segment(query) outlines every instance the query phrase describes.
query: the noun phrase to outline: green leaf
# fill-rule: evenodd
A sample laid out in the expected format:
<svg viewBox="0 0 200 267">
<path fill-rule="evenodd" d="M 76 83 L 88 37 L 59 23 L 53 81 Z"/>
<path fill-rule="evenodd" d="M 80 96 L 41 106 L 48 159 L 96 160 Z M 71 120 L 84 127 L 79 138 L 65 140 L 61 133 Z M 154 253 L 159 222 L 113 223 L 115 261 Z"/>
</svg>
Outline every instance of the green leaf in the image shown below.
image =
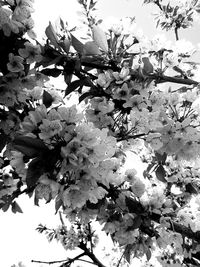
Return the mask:
<svg viewBox="0 0 200 267">
<path fill-rule="evenodd" d="M 8 140 L 8 136 L 4 133 L 1 133 L 0 136 L 0 141 L 1 139 L 0 144 L 0 153 L 2 151 L 6 144 Z"/>
<path fill-rule="evenodd" d="M 10 203 L 5 203 L 4 205 L 0 206 L 1 209 L 5 212 L 9 209 L 10 205 Z"/>
<path fill-rule="evenodd" d="M 147 260 L 148 262 L 151 258 L 152 254 L 151 255 L 151 251 L 148 247 L 145 252 Z"/>
<path fill-rule="evenodd" d="M 23 213 L 22 209 L 20 207 L 16 201 L 14 201 L 13 203 L 12 201 L 11 208 L 11 209 L 13 213 L 18 213 L 16 212 L 20 213 Z"/>
<path fill-rule="evenodd" d="M 55 78 L 59 76 L 62 72 L 62 70 L 55 68 L 46 68 L 42 70 L 41 69 L 41 73 L 43 73 L 45 75 L 50 76 Z"/>
<path fill-rule="evenodd" d="M 142 220 L 141 216 L 136 216 L 133 220 L 133 225 L 131 226 L 131 230 L 138 229 L 140 226 L 142 222 Z"/>
<path fill-rule="evenodd" d="M 44 89 L 43 96 L 43 104 L 44 104 L 46 108 L 48 108 L 52 105 L 53 99 L 53 98 L 50 93 L 49 93 L 45 90 Z"/>
<path fill-rule="evenodd" d="M 49 150 L 48 148 L 40 139 L 34 138 L 27 136 L 18 136 L 14 139 L 13 144 L 14 149 L 18 150 L 19 151 L 29 158 L 33 158 L 36 157 Z"/>
<path fill-rule="evenodd" d="M 164 165 L 159 164 L 155 172 L 156 176 L 157 179 L 162 182 L 166 183 L 168 181 L 164 178 L 166 177 L 166 172 L 163 166 Z"/>
<path fill-rule="evenodd" d="M 148 164 L 147 168 L 143 171 L 143 176 L 144 178 L 148 178 L 148 180 L 151 175 L 150 174 L 151 169 L 155 166 L 155 163 L 154 162 L 150 162 L 152 163 Z"/>
<path fill-rule="evenodd" d="M 75 61 L 73 60 L 68 60 L 70 61 L 66 61 L 66 63 L 64 67 L 64 73 L 63 71 L 65 83 L 68 85 L 71 83 L 72 77 L 73 72 L 74 74 L 75 68 Z"/>
<path fill-rule="evenodd" d="M 194 185 L 196 184 L 189 183 L 185 185 L 185 192 L 187 192 L 191 194 L 198 194 L 198 190 L 199 192 L 198 187 L 199 186 Z"/>
<path fill-rule="evenodd" d="M 63 202 L 59 196 L 57 196 L 55 202 L 55 213 L 56 215 L 62 205 L 63 203 Z"/>
<path fill-rule="evenodd" d="M 195 11 L 198 13 L 200 13 L 200 3 L 195 6 Z"/>
<path fill-rule="evenodd" d="M 23 146 L 37 149 L 42 150 L 48 150 L 48 147 L 39 139 L 27 136 L 22 136 L 20 135 L 15 138 L 13 142 L 15 146 L 16 145 Z"/>
<path fill-rule="evenodd" d="M 63 50 L 67 53 L 69 52 L 71 43 L 68 37 L 66 39 L 66 37 L 60 41 L 59 42 L 60 48 L 61 46 Z"/>
<path fill-rule="evenodd" d="M 59 41 L 54 28 L 51 22 L 49 22 L 49 24 L 45 31 L 45 33 L 48 38 L 53 46 L 57 48 L 61 51 L 61 49 L 59 45 L 58 46 L 58 41 Z"/>
<path fill-rule="evenodd" d="M 159 154 L 156 150 L 155 152 L 155 155 L 159 164 L 165 164 L 166 158 L 167 160 L 167 155 L 165 151 L 163 154 Z"/>
<path fill-rule="evenodd" d="M 67 86 L 65 93 L 65 96 L 69 95 L 70 93 L 74 91 L 79 87 L 82 85 L 83 85 L 83 84 L 82 80 L 76 80 L 72 82 Z"/>
<path fill-rule="evenodd" d="M 34 159 L 29 163 L 26 176 L 26 182 L 28 187 L 34 187 L 37 183 L 39 179 L 44 172 L 44 163 L 42 159 L 42 158 L 39 157 Z"/>
<path fill-rule="evenodd" d="M 87 56 L 96 55 L 102 54 L 101 53 L 97 44 L 93 41 L 89 41 L 85 43 L 83 49 L 83 54 Z"/>
<path fill-rule="evenodd" d="M 57 63 L 57 65 L 61 63 L 63 58 L 63 55 L 58 55 L 60 56 L 56 56 L 53 58 L 52 58 L 49 56 L 44 56 L 42 61 L 41 61 L 37 63 L 36 62 L 35 68 L 39 67 L 40 66 L 47 67 L 51 65 L 56 65 Z M 53 55 L 51 56 L 53 57 Z"/>
<path fill-rule="evenodd" d="M 142 59 L 143 63 L 143 67 L 142 70 L 144 75 L 147 74 L 153 73 L 153 66 L 150 61 L 148 57 L 143 57 Z"/>
<path fill-rule="evenodd" d="M 141 203 L 138 201 L 130 197 L 126 197 L 125 201 L 126 205 L 127 206 L 130 213 L 141 214 L 144 212 L 144 209 Z"/>
<path fill-rule="evenodd" d="M 59 19 L 60 25 L 63 30 L 65 30 L 65 26 L 64 22 L 61 17 Z"/>
<path fill-rule="evenodd" d="M 14 145 L 14 147 L 13 145 L 14 149 L 20 152 L 29 158 L 33 158 L 37 157 L 40 153 L 41 152 L 37 150 L 39 149 L 32 148 L 27 146 Z"/>
<path fill-rule="evenodd" d="M 64 79 L 66 84 L 69 85 L 71 82 L 72 78 L 72 74 L 70 74 L 64 73 Z"/>
<path fill-rule="evenodd" d="M 92 25 L 92 29 L 93 39 L 96 44 L 105 52 L 107 53 L 108 51 L 108 45 L 107 38 L 105 33 L 100 27 L 96 25 Z"/>
<path fill-rule="evenodd" d="M 80 103 L 86 98 L 92 96 L 91 92 L 89 91 L 90 92 L 86 92 L 82 94 L 79 98 L 79 103 Z"/>
<path fill-rule="evenodd" d="M 160 19 L 158 19 L 156 24 L 156 28 L 158 28 L 160 21 Z"/>
<path fill-rule="evenodd" d="M 88 77 L 82 79 L 76 80 L 70 83 L 66 89 L 65 94 L 65 96 L 69 95 L 70 93 L 74 91 L 78 88 L 84 86 L 93 86 L 93 84 Z"/>
<path fill-rule="evenodd" d="M 30 198 L 33 196 L 34 192 L 34 190 L 30 190 L 27 194 L 29 197 Z"/>
<path fill-rule="evenodd" d="M 131 256 L 131 252 L 133 248 L 133 245 L 131 244 L 127 244 L 129 245 L 126 245 L 124 253 L 124 257 L 129 264 L 130 264 Z"/>
<path fill-rule="evenodd" d="M 39 199 L 35 193 L 34 198 L 34 205 L 39 206 Z"/>
<path fill-rule="evenodd" d="M 77 52 L 81 54 L 83 54 L 83 52 L 84 44 L 77 39 L 72 33 L 71 36 L 72 45 Z"/>
</svg>

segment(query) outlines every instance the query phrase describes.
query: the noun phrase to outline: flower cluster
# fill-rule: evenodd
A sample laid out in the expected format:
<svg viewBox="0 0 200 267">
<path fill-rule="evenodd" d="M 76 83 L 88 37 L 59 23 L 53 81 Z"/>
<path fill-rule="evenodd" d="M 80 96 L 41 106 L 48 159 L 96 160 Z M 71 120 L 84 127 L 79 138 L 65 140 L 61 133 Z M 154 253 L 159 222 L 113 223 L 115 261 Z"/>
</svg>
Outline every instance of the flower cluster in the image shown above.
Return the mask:
<svg viewBox="0 0 200 267">
<path fill-rule="evenodd" d="M 36 198 L 39 199 L 44 198 L 47 202 L 59 195 L 65 208 L 71 210 L 81 209 L 87 202 L 96 203 L 106 195 L 107 191 L 103 188 L 99 187 L 97 183 L 101 183 L 107 186 L 111 183 L 117 184 L 118 174 L 113 173 L 118 160 L 114 156 L 116 149 L 116 141 L 114 137 L 108 136 L 108 132 L 105 128 L 101 130 L 97 128 L 91 123 L 81 122 L 82 114 L 77 112 L 75 105 L 68 108 L 61 106 L 57 108 L 53 108 L 48 111 L 44 105 L 37 107 L 34 111 L 30 111 L 22 123 L 21 133 L 25 134 L 30 137 L 41 141 L 48 147 L 50 151 L 57 153 L 55 160 L 56 165 L 52 167 L 52 173 L 57 175 L 54 179 L 46 173 L 40 177 L 39 182 L 35 190 Z M 21 171 L 25 168 L 25 163 L 21 157 L 20 160 L 12 160 L 11 163 L 20 176 L 24 174 Z M 68 185 L 68 187 L 60 185 L 64 179 Z M 16 155 L 16 152 L 12 152 L 12 155 Z"/>
<path fill-rule="evenodd" d="M 158 21 L 158 25 L 160 25 L 162 29 L 167 29 L 165 30 L 182 28 L 184 29 L 192 26 L 193 25 L 193 21 L 195 18 L 196 12 L 198 9 L 198 1 L 178 1 L 178 4 L 176 0 L 174 5 L 170 3 L 166 5 L 162 3 L 159 2 L 161 1 L 151 1 L 145 0 L 145 3 L 153 3 L 159 7 L 159 13 L 156 17 L 157 21 Z"/>
<path fill-rule="evenodd" d="M 33 0 L 17 0 L 15 1 L 5 1 L 0 7 L 0 18 L 1 16 L 0 23 L 0 27 L 3 31 L 5 36 L 10 36 L 12 32 L 13 33 L 17 34 L 22 33 L 29 31 L 30 35 L 33 36 L 33 32 L 31 31 L 34 25 L 33 21 L 31 17 L 31 13 L 34 11 L 33 6 Z"/>
<path fill-rule="evenodd" d="M 61 243 L 66 250 L 73 250 L 77 248 L 80 244 L 80 243 L 84 243 L 88 241 L 90 241 L 95 245 L 98 241 L 98 236 L 95 234 L 91 232 L 91 226 L 86 224 L 85 225 L 83 224 L 81 225 L 78 221 L 74 223 L 69 227 L 65 226 L 60 227 L 57 229 L 56 230 L 56 239 L 61 242 Z"/>
</svg>

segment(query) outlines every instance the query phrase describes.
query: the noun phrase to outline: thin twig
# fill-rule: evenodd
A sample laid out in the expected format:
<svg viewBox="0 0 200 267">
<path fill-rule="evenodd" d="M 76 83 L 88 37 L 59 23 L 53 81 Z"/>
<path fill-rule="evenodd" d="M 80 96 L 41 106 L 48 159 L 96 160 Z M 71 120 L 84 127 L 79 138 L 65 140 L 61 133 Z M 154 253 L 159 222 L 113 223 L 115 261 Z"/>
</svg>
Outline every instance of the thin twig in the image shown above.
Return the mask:
<svg viewBox="0 0 200 267">
<path fill-rule="evenodd" d="M 41 261 L 33 260 L 30 262 L 38 263 L 49 264 L 49 265 L 57 263 L 63 263 L 63 262 L 67 264 L 70 264 L 82 257 L 86 255 L 86 253 L 84 252 L 80 254 L 75 257 L 70 259 L 70 258 L 64 260 L 54 261 L 47 261 L 49 262 L 45 261 Z"/>
<path fill-rule="evenodd" d="M 91 252 L 93 253 L 93 247 L 92 238 L 92 234 L 90 222 L 88 224 L 89 236 L 90 240 L 89 238 Z"/>
<path fill-rule="evenodd" d="M 79 259 L 77 260 L 80 261 L 85 262 L 91 264 L 96 265 L 96 264 L 87 260 Z"/>
<path fill-rule="evenodd" d="M 67 259 L 63 260 L 51 261 L 46 262 L 48 261 L 43 261 L 33 260 L 30 262 L 37 263 L 50 264 L 48 265 L 59 263 L 67 262 L 69 259 Z"/>
<path fill-rule="evenodd" d="M 116 267 L 119 267 L 120 263 L 121 262 L 126 250 L 125 249 L 121 256 L 118 262 Z"/>
</svg>

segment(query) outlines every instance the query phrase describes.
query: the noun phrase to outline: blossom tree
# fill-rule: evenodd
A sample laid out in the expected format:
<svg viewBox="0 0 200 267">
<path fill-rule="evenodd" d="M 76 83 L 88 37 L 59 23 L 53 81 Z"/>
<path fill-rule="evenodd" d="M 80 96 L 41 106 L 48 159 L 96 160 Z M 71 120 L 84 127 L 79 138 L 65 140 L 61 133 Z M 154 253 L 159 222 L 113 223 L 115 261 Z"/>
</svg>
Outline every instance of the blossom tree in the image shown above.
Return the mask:
<svg viewBox="0 0 200 267">
<path fill-rule="evenodd" d="M 37 41 L 33 28 L 34 24 L 31 15 L 33 11 L 33 0 L 0 0 L 0 7 L 0 146 L 1 153 L 0 160 L 0 208 L 5 212 L 10 208 L 14 213 L 23 211 L 17 203 L 18 196 L 25 194 L 34 199 L 34 205 L 39 205 L 40 198 L 55 202 L 55 211 L 60 214 L 61 225 L 57 230 L 41 225 L 37 227 L 40 232 L 45 232 L 50 240 L 54 238 L 60 241 L 67 250 L 80 249 L 81 253 L 74 258 L 66 259 L 60 266 L 69 266 L 76 261 L 80 260 L 92 263 L 100 267 L 106 266 L 95 253 L 98 237 L 93 227 L 93 223 L 99 223 L 106 234 L 110 236 L 121 256 L 117 261 L 113 259 L 111 266 L 128 266 L 134 257 L 147 259 L 144 266 L 149 266 L 153 254 L 161 266 L 200 266 L 200 174 L 198 161 L 200 153 L 200 98 L 199 93 L 200 73 L 199 64 L 189 59 L 198 50 L 191 43 L 179 40 L 179 29 L 191 27 L 200 10 L 199 0 L 192 0 L 170 3 L 160 0 L 144 0 L 145 4 L 153 4 L 159 13 L 156 18 L 158 27 L 175 32 L 175 43 L 170 43 L 157 38 L 150 40 L 138 33 L 134 18 L 127 17 L 106 26 L 95 15 L 96 0 L 78 0 L 82 8 L 82 31 L 77 34 L 77 27 L 70 29 L 65 21 L 59 19 L 55 25 L 50 22 L 46 29 L 46 41 L 42 44 Z M 140 156 L 144 166 L 143 176 L 139 175 L 137 165 L 133 160 L 131 168 L 126 168 L 126 160 L 129 150 Z M 67 86 L 65 90 L 59 90 L 53 82 L 59 79 Z M 73 97 L 79 101 L 75 104 L 70 104 Z M 65 222 L 65 218 L 70 222 L 69 227 Z"/>
</svg>

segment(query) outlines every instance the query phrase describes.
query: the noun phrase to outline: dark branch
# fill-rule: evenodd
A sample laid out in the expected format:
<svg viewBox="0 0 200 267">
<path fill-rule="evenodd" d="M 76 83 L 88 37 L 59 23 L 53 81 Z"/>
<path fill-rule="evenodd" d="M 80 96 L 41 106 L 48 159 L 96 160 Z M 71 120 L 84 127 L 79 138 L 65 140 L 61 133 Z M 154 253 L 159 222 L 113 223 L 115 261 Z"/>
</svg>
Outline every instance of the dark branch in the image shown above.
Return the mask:
<svg viewBox="0 0 200 267">
<path fill-rule="evenodd" d="M 200 82 L 195 81 L 191 79 L 185 79 L 176 77 L 172 77 L 163 75 L 153 74 L 149 74 L 148 77 L 153 79 L 154 80 L 155 80 L 159 83 L 165 82 L 169 82 L 181 84 L 192 85 L 198 85 Z"/>
<path fill-rule="evenodd" d="M 94 254 L 94 253 L 91 252 L 84 243 L 80 243 L 79 248 L 83 250 L 86 256 L 88 256 L 93 262 L 93 263 L 99 267 L 107 267 L 101 263 Z"/>
<path fill-rule="evenodd" d="M 121 69 L 117 66 L 112 64 L 112 65 L 110 64 L 109 66 L 108 64 L 106 65 L 97 63 L 87 62 L 81 61 L 82 66 L 94 68 L 101 70 L 110 70 L 108 69 L 115 71 L 120 71 Z"/>
</svg>

